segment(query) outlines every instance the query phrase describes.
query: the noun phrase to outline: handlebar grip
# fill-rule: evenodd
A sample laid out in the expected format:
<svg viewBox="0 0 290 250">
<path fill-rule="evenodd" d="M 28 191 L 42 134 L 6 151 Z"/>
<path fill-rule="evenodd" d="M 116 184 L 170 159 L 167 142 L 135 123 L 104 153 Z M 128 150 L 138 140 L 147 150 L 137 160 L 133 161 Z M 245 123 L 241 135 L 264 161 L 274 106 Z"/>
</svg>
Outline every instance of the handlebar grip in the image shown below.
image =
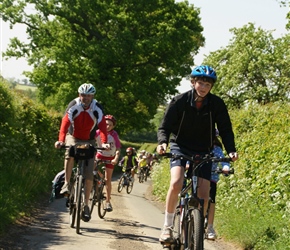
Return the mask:
<svg viewBox="0 0 290 250">
<path fill-rule="evenodd" d="M 159 154 L 160 157 L 172 158 L 173 154 L 171 153 L 162 153 L 164 154 Z"/>
</svg>

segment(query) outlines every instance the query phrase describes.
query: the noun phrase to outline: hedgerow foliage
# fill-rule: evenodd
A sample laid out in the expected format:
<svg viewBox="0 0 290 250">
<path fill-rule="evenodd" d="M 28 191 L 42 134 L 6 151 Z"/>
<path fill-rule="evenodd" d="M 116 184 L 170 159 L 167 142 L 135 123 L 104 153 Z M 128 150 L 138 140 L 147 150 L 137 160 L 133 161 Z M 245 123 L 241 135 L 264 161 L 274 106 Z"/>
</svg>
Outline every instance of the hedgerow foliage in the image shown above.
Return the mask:
<svg viewBox="0 0 290 250">
<path fill-rule="evenodd" d="M 220 216 L 219 223 L 221 226 L 220 232 L 240 242 L 248 249 L 285 249 L 284 247 L 290 245 L 289 234 L 290 233 L 287 219 L 290 215 L 290 173 L 289 169 L 290 155 L 290 146 L 289 142 L 290 136 L 290 105 L 287 103 L 276 103 L 263 106 L 256 105 L 252 105 L 245 109 L 232 112 L 232 116 L 236 137 L 237 146 L 240 158 L 237 162 L 233 164 L 236 170 L 235 175 L 228 178 L 223 178 L 218 185 L 218 207 Z M 233 226 L 237 229 L 232 230 Z"/>
<path fill-rule="evenodd" d="M 0 81 L 0 164 L 0 231 L 4 229 L 4 226 L 10 223 L 22 213 L 26 211 L 27 205 L 31 204 L 38 194 L 47 193 L 49 185 L 51 187 L 51 181 L 55 174 L 63 167 L 62 165 L 60 153 L 55 150 L 53 145 L 57 138 L 60 117 L 56 114 L 52 114 L 41 105 L 36 104 L 27 97 L 10 91 L 4 81 Z"/>
</svg>

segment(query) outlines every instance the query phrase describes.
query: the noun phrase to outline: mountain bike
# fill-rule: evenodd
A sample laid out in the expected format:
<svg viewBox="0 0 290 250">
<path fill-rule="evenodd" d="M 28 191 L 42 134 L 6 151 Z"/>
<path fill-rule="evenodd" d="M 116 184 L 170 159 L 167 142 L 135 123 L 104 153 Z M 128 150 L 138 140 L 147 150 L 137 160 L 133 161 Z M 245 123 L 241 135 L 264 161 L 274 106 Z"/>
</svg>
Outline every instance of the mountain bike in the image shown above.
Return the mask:
<svg viewBox="0 0 290 250">
<path fill-rule="evenodd" d="M 106 186 L 105 174 L 104 172 L 106 167 L 105 166 L 106 164 L 112 162 L 108 160 L 97 160 L 96 164 L 96 168 L 94 172 L 94 177 L 93 186 L 90 195 L 89 201 L 90 213 L 92 214 L 95 205 L 98 204 L 98 214 L 101 219 L 103 219 L 106 213 L 106 197 L 104 192 L 105 184 Z"/>
<path fill-rule="evenodd" d="M 85 179 L 83 175 L 84 169 L 88 164 L 88 161 L 93 158 L 95 153 L 97 149 L 104 149 L 102 148 L 98 148 L 93 146 L 89 144 L 76 144 L 75 146 L 71 146 L 70 149 L 74 158 L 76 167 L 73 168 L 73 172 L 70 184 L 70 191 L 69 195 L 67 199 L 67 205 L 69 209 L 70 221 L 70 226 L 76 228 L 76 233 L 79 234 L 80 232 L 80 222 L 82 217 L 82 213 L 84 205 L 85 197 L 84 191 Z M 64 147 L 68 148 L 67 146 Z"/>
<path fill-rule="evenodd" d="M 183 159 L 187 160 L 191 162 L 191 166 L 187 176 L 188 181 L 184 186 L 179 195 L 179 202 L 175 212 L 174 218 L 173 229 L 173 235 L 174 239 L 173 243 L 162 243 L 164 248 L 168 248 L 174 250 L 200 250 L 204 249 L 204 218 L 203 214 L 204 206 L 204 200 L 197 196 L 198 186 L 198 178 L 195 171 L 205 163 L 210 162 L 230 162 L 232 158 L 219 158 L 215 157 L 211 154 L 201 155 L 194 155 L 190 156 L 186 155 L 167 153 L 162 155 L 168 158 L 179 159 Z"/>
<path fill-rule="evenodd" d="M 119 194 L 121 192 L 124 187 L 126 187 L 126 190 L 128 194 L 130 194 L 133 188 L 134 182 L 131 172 L 131 169 L 126 169 L 124 173 L 122 175 L 119 181 L 117 190 L 118 190 Z"/>
</svg>

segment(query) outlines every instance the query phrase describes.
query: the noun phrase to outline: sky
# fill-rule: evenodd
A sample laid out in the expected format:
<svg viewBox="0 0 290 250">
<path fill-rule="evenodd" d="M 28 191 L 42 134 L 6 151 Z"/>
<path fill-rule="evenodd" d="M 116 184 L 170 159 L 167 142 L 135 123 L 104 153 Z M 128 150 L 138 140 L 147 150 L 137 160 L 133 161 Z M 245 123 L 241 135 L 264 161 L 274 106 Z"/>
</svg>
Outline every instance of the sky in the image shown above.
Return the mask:
<svg viewBox="0 0 290 250">
<path fill-rule="evenodd" d="M 278 2 L 275 0 L 189 0 L 189 3 L 201 9 L 200 10 L 201 23 L 204 29 L 203 34 L 205 38 L 205 47 L 201 48 L 199 52 L 194 58 L 194 64 L 198 65 L 202 64 L 204 56 L 223 47 L 227 46 L 232 36 L 229 29 L 234 28 L 239 28 L 250 22 L 254 23 L 256 26 L 266 30 L 273 30 L 274 37 L 280 37 L 286 33 L 285 26 L 287 22 L 286 17 L 289 8 L 285 7 L 280 7 Z M 25 79 L 21 72 L 31 70 L 25 59 L 10 59 L 7 61 L 0 56 L 0 73 L 6 78 Z M 0 24 L 0 50 L 5 51 L 9 42 L 9 39 L 16 36 L 22 41 L 26 41 L 27 37 L 25 31 L 25 27 L 22 25 L 17 25 L 13 30 L 9 29 L 9 24 L 2 22 Z M 183 79 L 180 87 L 176 88 L 181 92 L 183 92 L 190 89 L 190 84 L 188 80 Z"/>
</svg>

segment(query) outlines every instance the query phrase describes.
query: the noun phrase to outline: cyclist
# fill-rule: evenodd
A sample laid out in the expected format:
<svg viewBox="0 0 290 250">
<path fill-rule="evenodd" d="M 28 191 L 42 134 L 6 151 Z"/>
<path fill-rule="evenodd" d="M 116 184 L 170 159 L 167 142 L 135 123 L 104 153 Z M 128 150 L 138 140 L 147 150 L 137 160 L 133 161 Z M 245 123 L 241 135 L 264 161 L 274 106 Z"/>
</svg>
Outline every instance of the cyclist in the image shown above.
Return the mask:
<svg viewBox="0 0 290 250">
<path fill-rule="evenodd" d="M 107 141 L 110 145 L 110 150 L 98 150 L 97 154 L 96 155 L 96 161 L 101 160 L 105 160 L 110 161 L 110 163 L 106 163 L 105 175 L 106 183 L 106 189 L 107 193 L 106 200 L 106 210 L 110 213 L 113 209 L 110 201 L 111 197 L 111 183 L 114 167 L 118 162 L 120 154 L 121 143 L 120 142 L 118 134 L 114 129 L 116 125 L 116 120 L 114 116 L 112 115 L 106 115 L 105 118 L 107 126 L 107 137 L 108 137 Z M 97 144 L 100 148 L 102 144 L 101 135 L 101 131 L 97 130 L 96 134 L 96 138 Z"/>
<path fill-rule="evenodd" d="M 134 182 L 134 176 L 138 166 L 138 162 L 136 158 L 137 157 L 133 155 L 133 149 L 132 147 L 128 147 L 126 150 L 126 154 L 121 160 L 119 163 L 119 166 L 123 166 L 123 172 L 131 170 L 132 179 Z"/>
<path fill-rule="evenodd" d="M 137 158 L 137 160 L 140 161 L 142 160 L 144 155 L 146 155 L 146 150 L 142 150 L 138 153 Z"/>
<path fill-rule="evenodd" d="M 219 180 L 219 174 L 215 173 L 212 173 L 211 177 L 210 188 L 210 202 L 211 202 L 208 214 L 208 220 L 207 235 L 207 239 L 214 240 L 215 240 L 216 236 L 216 233 L 213 226 L 215 210 L 215 200 L 217 188 L 217 183 Z M 222 148 L 222 144 L 218 138 L 219 134 L 219 132 L 216 128 L 216 135 L 213 142 L 214 147 L 213 148 L 212 152 L 214 156 L 220 158 L 224 158 L 224 154 Z M 225 176 L 226 175 L 227 175 L 230 169 L 230 164 L 227 162 L 220 162 L 222 163 L 213 163 L 212 166 L 212 171 L 216 171 L 218 169 L 218 165 L 220 164 L 222 166 L 222 170 Z"/>
<path fill-rule="evenodd" d="M 96 91 L 94 86 L 89 83 L 83 83 L 78 89 L 79 96 L 69 103 L 61 123 L 58 141 L 55 142 L 55 148 L 59 148 L 63 145 L 71 146 L 78 143 L 95 145 L 95 134 L 98 127 L 101 131 L 102 143 L 102 147 L 107 148 L 110 146 L 107 141 L 106 123 L 101 105 L 93 98 Z M 84 170 L 84 176 L 86 177 L 85 186 L 85 204 L 82 216 L 84 221 L 90 221 L 90 212 L 88 204 L 90 193 L 93 183 L 93 176 L 94 158 L 88 161 L 88 165 Z M 70 156 L 68 148 L 65 153 L 64 167 L 65 171 L 65 182 L 60 193 L 62 194 L 69 193 L 69 183 L 74 163 L 74 158 Z"/>
<path fill-rule="evenodd" d="M 209 93 L 217 79 L 216 73 L 210 66 L 202 65 L 194 68 L 191 74 L 191 78 L 192 90 L 188 91 L 173 98 L 166 109 L 163 119 L 158 129 L 158 140 L 157 153 L 161 154 L 165 153 L 170 139 L 170 152 L 180 154 L 203 154 L 210 153 L 213 147 L 212 143 L 215 135 L 215 126 L 219 129 L 220 135 L 226 150 L 234 162 L 238 157 L 236 151 L 232 126 L 226 105 L 222 99 L 215 95 Z M 170 161 L 171 171 L 171 178 L 166 200 L 165 220 L 159 241 L 162 243 L 168 242 L 169 243 L 173 241 L 172 232 L 174 212 L 178 201 L 178 194 L 181 190 L 183 184 L 184 174 L 184 168 L 186 164 L 186 160 L 178 159 L 173 159 Z M 206 163 L 198 170 L 199 182 L 198 196 L 204 200 L 204 215 L 207 210 L 211 173 L 211 163 Z"/>
<path fill-rule="evenodd" d="M 141 168 L 144 168 L 146 171 L 146 167 L 148 167 L 147 163 L 147 159 L 146 155 L 143 155 L 141 159 L 139 159 L 138 164 L 138 171 L 137 169 L 138 176 L 139 176 L 141 172 Z"/>
</svg>

